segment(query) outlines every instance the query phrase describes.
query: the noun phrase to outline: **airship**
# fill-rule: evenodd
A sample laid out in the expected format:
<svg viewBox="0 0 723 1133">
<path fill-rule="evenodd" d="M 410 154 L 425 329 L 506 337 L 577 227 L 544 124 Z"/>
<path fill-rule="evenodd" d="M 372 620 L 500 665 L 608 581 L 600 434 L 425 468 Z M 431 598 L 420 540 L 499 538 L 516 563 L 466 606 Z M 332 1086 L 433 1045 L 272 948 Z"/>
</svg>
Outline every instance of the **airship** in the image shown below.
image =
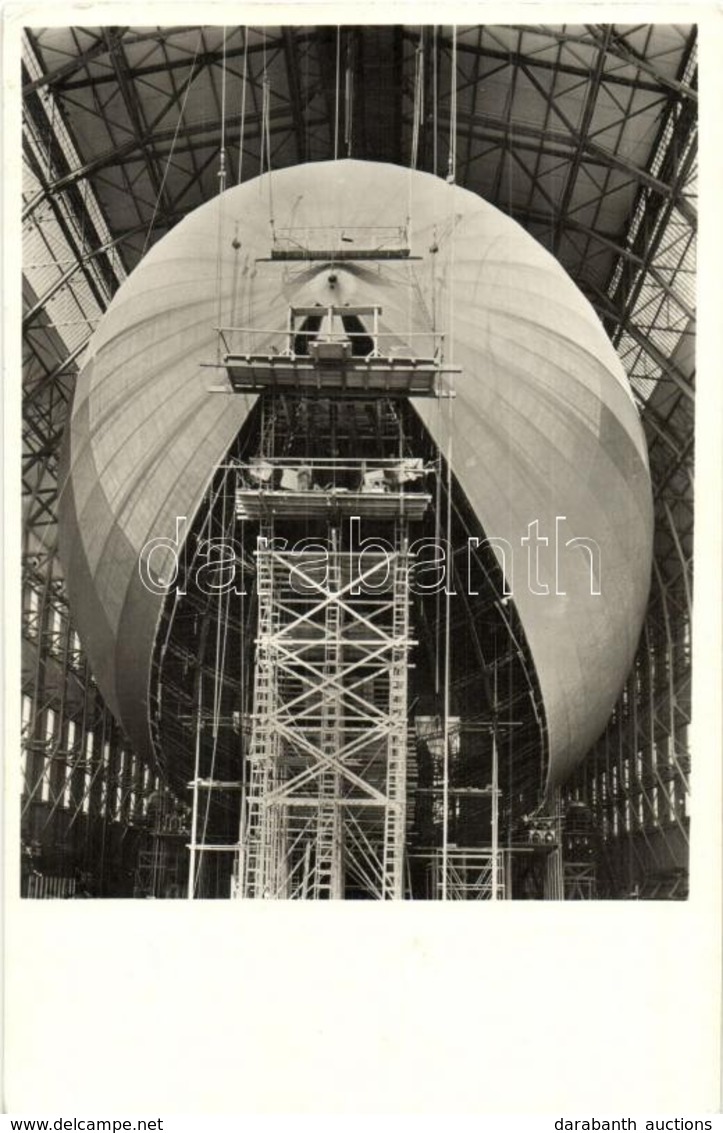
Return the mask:
<svg viewBox="0 0 723 1133">
<path fill-rule="evenodd" d="M 555 258 L 518 224 L 478 196 L 431 174 L 384 164 L 341 159 L 277 170 L 226 190 L 187 216 L 151 249 L 121 287 L 93 336 L 78 377 L 63 450 L 59 540 L 71 612 L 102 695 L 135 749 L 179 797 L 195 799 L 191 845 L 207 896 L 427 897 L 447 893 L 450 862 L 479 880 L 495 855 L 507 855 L 503 895 L 511 897 L 531 815 L 554 833 L 558 793 L 602 732 L 632 664 L 648 596 L 654 524 L 645 438 L 624 370 L 592 307 Z"/>
</svg>

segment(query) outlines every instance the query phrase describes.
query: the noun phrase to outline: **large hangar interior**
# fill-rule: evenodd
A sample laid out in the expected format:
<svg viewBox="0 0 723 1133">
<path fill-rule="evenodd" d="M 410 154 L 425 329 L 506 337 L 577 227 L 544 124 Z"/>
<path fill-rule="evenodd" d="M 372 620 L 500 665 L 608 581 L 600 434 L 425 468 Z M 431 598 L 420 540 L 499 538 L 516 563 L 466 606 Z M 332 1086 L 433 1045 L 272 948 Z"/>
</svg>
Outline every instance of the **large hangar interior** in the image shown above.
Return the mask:
<svg viewBox="0 0 723 1133">
<path fill-rule="evenodd" d="M 688 895 L 693 509 L 697 74 L 695 28 L 684 25 L 58 28 L 26 29 L 23 47 L 23 588 L 21 893 L 27 897 L 680 900 Z"/>
</svg>

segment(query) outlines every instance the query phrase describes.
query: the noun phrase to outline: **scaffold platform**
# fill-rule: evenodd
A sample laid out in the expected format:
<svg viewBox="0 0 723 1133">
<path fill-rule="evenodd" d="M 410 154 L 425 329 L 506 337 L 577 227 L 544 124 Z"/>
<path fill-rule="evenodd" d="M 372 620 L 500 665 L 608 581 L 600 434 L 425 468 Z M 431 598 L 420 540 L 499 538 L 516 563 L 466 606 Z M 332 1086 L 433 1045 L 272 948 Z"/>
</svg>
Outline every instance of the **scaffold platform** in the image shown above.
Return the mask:
<svg viewBox="0 0 723 1133">
<path fill-rule="evenodd" d="M 342 228 L 327 226 L 291 226 L 274 228 L 270 260 L 323 260 L 331 263 L 352 260 L 379 260 L 420 258 L 411 256 L 407 226 L 401 225 L 391 226 L 361 226 Z"/>
<path fill-rule="evenodd" d="M 391 521 L 401 518 L 413 522 L 421 521 L 432 501 L 432 495 L 419 487 L 429 471 L 419 459 L 335 460 L 277 458 L 256 460 L 238 467 L 238 482 L 235 493 L 236 519 L 241 520 L 263 520 L 271 517 L 329 519 L 354 516 Z"/>
<path fill-rule="evenodd" d="M 435 397 L 439 395 L 439 380 L 442 373 L 453 372 L 448 369 L 444 370 L 432 359 L 419 359 L 410 357 L 340 358 L 332 364 L 322 365 L 306 358 L 271 354 L 226 354 L 223 360 L 233 391 L 238 393 L 289 392 L 302 392 L 309 396 L 333 396 L 337 398 L 384 397 Z"/>
<path fill-rule="evenodd" d="M 433 331 L 396 332 L 380 329 L 381 306 L 315 305 L 289 308 L 286 328 L 282 329 L 250 327 L 219 327 L 221 367 L 225 369 L 233 393 L 299 393 L 310 396 L 358 399 L 380 397 L 434 397 L 454 396 L 444 378 L 460 372 L 459 368 L 444 364 L 443 356 L 444 335 Z"/>
<path fill-rule="evenodd" d="M 376 494 L 338 490 L 285 491 L 260 488 L 237 488 L 236 493 L 236 517 L 240 520 L 259 520 L 272 515 L 276 517 L 322 519 L 326 518 L 354 516 L 392 520 L 402 514 L 413 522 L 421 520 L 431 502 L 431 495 L 424 493 L 411 493 L 391 492 L 384 494 Z"/>
</svg>

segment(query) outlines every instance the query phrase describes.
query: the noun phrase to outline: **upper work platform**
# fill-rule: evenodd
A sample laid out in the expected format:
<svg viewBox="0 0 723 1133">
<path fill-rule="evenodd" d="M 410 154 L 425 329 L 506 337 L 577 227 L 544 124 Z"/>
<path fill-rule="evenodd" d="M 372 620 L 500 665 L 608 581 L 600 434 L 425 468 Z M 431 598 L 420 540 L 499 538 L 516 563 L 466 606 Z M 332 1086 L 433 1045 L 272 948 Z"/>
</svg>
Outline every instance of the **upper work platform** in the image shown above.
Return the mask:
<svg viewBox="0 0 723 1133">
<path fill-rule="evenodd" d="M 302 226 L 298 227 L 274 227 L 270 260 L 314 260 L 332 263 L 353 260 L 383 260 L 411 258 L 407 228 L 403 226 L 367 226 L 342 228 L 331 226 Z"/>
<path fill-rule="evenodd" d="M 233 391 L 243 393 L 284 392 L 329 397 L 443 397 L 454 395 L 444 377 L 460 371 L 443 363 L 444 335 L 433 331 L 401 333 L 380 330 L 381 306 L 315 306 L 289 307 L 287 326 L 283 331 L 244 327 L 219 327 L 224 366 Z"/>
</svg>

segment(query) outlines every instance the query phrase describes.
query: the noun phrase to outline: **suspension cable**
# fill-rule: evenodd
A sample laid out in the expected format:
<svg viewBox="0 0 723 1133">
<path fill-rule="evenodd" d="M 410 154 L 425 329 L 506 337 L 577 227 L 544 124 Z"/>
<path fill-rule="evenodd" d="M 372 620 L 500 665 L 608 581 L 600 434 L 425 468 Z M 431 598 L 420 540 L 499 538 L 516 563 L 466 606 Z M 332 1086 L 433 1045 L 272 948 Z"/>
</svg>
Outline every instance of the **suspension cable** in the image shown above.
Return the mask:
<svg viewBox="0 0 723 1133">
<path fill-rule="evenodd" d="M 457 29 L 455 24 L 452 29 L 451 89 L 450 94 L 450 133 L 447 180 L 450 184 L 454 184 L 456 177 L 456 148 L 457 126 Z"/>
<path fill-rule="evenodd" d="M 220 327 L 223 323 L 222 312 L 223 258 L 222 253 L 223 218 L 223 196 L 226 185 L 225 115 L 226 107 L 226 26 L 222 31 L 222 62 L 221 85 L 221 126 L 218 179 L 219 193 L 217 236 L 216 283 L 216 327 Z M 217 357 L 217 364 L 221 363 L 221 336 L 218 330 L 216 335 Z"/>
<path fill-rule="evenodd" d="M 264 171 L 264 163 L 266 139 L 265 122 L 265 87 L 267 75 L 267 65 L 266 42 L 265 29 L 262 29 L 262 103 L 260 137 L 260 158 L 259 175 L 262 176 Z M 261 192 L 261 182 L 259 182 L 259 192 Z"/>
<path fill-rule="evenodd" d="M 413 124 L 411 158 L 411 168 L 415 170 L 417 166 L 420 131 L 423 120 L 423 100 L 424 66 L 423 39 L 424 32 L 423 29 L 420 33 L 420 39 L 415 54 L 415 74 L 414 97 Z"/>
<path fill-rule="evenodd" d="M 340 81 L 340 52 L 341 30 L 339 25 L 337 25 L 336 40 L 336 63 L 335 86 L 334 136 L 334 160 L 338 160 L 339 122 Z"/>
<path fill-rule="evenodd" d="M 447 391 L 446 431 L 447 435 L 446 470 L 446 552 L 450 559 L 450 569 L 445 575 L 444 653 L 443 742 L 444 772 L 443 777 L 443 839 L 442 862 L 442 900 L 446 900 L 448 895 L 449 787 L 449 771 L 451 651 L 451 602 L 453 578 L 452 532 L 453 450 L 453 377 L 450 373 L 450 387 Z M 447 347 L 444 357 L 449 364 L 453 362 L 454 348 L 455 241 L 455 200 L 457 192 L 454 182 L 456 152 L 450 140 L 450 171 L 448 175 L 451 214 L 448 271 L 449 306 L 445 342 Z M 452 123 L 456 125 L 456 27 L 453 32 L 453 82 Z"/>
<path fill-rule="evenodd" d="M 229 623 L 230 593 L 233 587 L 219 590 L 218 613 L 216 632 L 215 666 L 213 691 L 212 730 L 213 741 L 209 777 L 203 823 L 201 846 L 205 846 L 206 842 L 212 796 L 216 765 L 224 680 L 223 675 L 225 670 Z M 226 471 L 223 480 L 222 513 L 222 530 L 225 536 L 228 522 L 226 508 L 229 471 Z M 200 868 L 194 883 L 197 890 L 201 871 Z"/>
<path fill-rule="evenodd" d="M 448 390 L 447 421 L 446 484 L 445 562 L 447 566 L 445 574 L 444 609 L 444 683 L 443 706 L 443 757 L 444 761 L 443 782 L 443 822 L 442 901 L 447 899 L 449 826 L 450 718 L 451 642 L 451 601 L 454 578 L 452 539 L 452 468 L 453 446 L 452 417 L 452 390 Z"/>
<path fill-rule="evenodd" d="M 226 58 L 226 27 L 223 27 L 222 34 L 222 63 L 221 86 L 221 118 L 220 129 L 221 133 L 220 140 L 220 164 L 218 176 L 220 189 L 222 193 L 225 187 L 226 169 L 226 151 L 225 146 L 226 120 L 226 81 L 227 77 Z"/>
<path fill-rule="evenodd" d="M 180 127 L 184 119 L 187 100 L 193 82 L 196 63 L 201 42 L 201 34 L 200 31 L 189 73 L 189 77 L 184 94 L 170 149 L 169 155 L 166 161 L 160 186 L 157 195 L 151 219 L 149 223 L 144 242 L 141 257 L 145 256 L 150 238 L 156 219 L 162 195 L 164 191 L 168 174 L 173 157 Z"/>
<path fill-rule="evenodd" d="M 188 887 L 188 897 L 191 901 L 195 898 L 196 880 L 199 872 L 196 867 L 199 787 L 202 716 L 202 690 L 203 670 L 201 665 L 198 671 L 198 687 L 197 692 L 194 767 L 189 860 Z"/>
<path fill-rule="evenodd" d="M 435 176 L 437 175 L 438 161 L 438 65 L 437 28 L 435 24 L 433 31 L 433 171 Z"/>
<path fill-rule="evenodd" d="M 263 104 L 263 128 L 266 139 L 266 147 L 268 191 L 269 220 L 273 241 L 274 231 L 274 210 L 272 184 L 271 155 L 270 105 L 270 81 L 267 71 L 264 75 Z"/>
<path fill-rule="evenodd" d="M 352 157 L 353 107 L 353 41 L 347 36 L 346 51 L 345 90 L 345 129 L 344 138 L 346 149 L 346 157 Z"/>
<path fill-rule="evenodd" d="M 248 85 L 247 62 L 248 36 L 248 26 L 244 26 L 244 42 L 242 66 L 242 89 L 240 123 L 239 134 L 239 151 L 237 184 L 241 184 L 243 164 L 245 131 L 247 89 Z"/>
</svg>

